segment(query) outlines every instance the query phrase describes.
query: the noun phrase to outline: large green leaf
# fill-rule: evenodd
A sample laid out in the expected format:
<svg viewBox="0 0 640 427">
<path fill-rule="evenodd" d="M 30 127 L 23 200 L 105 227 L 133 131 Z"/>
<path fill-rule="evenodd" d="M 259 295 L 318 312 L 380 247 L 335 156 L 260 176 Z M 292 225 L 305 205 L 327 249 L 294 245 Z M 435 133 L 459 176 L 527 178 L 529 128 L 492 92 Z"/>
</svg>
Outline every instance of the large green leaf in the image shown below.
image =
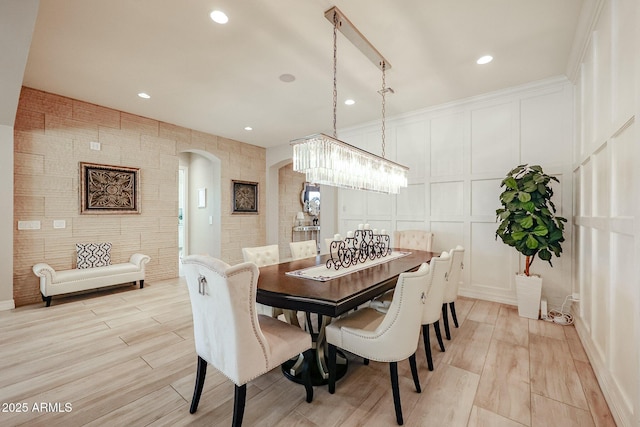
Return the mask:
<svg viewBox="0 0 640 427">
<path fill-rule="evenodd" d="M 544 236 L 548 234 L 549 232 L 548 228 L 546 226 L 542 225 L 538 225 L 534 228 L 533 233 L 537 236 Z"/>
<path fill-rule="evenodd" d="M 527 248 L 531 249 L 535 249 L 539 247 L 539 244 L 537 240 L 532 235 L 528 235 L 527 239 L 526 240 L 526 244 Z"/>
<path fill-rule="evenodd" d="M 521 191 L 521 192 L 516 193 L 518 194 L 518 200 L 523 203 L 527 202 L 531 200 L 531 196 L 529 193 Z"/>
<path fill-rule="evenodd" d="M 511 235 L 513 239 L 513 240 L 518 241 L 522 240 L 527 234 L 527 233 L 523 231 L 520 231 L 516 232 L 512 232 Z"/>
</svg>

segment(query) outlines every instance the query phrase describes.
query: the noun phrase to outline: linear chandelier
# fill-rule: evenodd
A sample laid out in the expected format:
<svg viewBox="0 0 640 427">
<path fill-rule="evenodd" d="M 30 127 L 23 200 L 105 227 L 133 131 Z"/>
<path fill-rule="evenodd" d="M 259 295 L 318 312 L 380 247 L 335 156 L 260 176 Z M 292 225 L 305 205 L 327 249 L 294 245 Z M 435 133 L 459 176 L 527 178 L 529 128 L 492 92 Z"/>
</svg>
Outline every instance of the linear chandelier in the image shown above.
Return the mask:
<svg viewBox="0 0 640 427">
<path fill-rule="evenodd" d="M 308 182 L 346 188 L 372 191 L 391 194 L 398 194 L 401 188 L 407 186 L 408 168 L 385 158 L 385 96 L 387 92 L 393 92 L 390 88 L 386 88 L 385 71 L 391 67 L 382 56 L 339 10 L 336 6 L 325 12 L 325 17 L 333 23 L 333 137 L 320 133 L 290 141 L 293 148 L 293 171 L 305 173 Z M 336 124 L 337 100 L 337 33 L 338 29 L 382 71 L 382 88 L 380 92 L 382 96 L 382 156 L 378 156 L 337 139 Z"/>
</svg>

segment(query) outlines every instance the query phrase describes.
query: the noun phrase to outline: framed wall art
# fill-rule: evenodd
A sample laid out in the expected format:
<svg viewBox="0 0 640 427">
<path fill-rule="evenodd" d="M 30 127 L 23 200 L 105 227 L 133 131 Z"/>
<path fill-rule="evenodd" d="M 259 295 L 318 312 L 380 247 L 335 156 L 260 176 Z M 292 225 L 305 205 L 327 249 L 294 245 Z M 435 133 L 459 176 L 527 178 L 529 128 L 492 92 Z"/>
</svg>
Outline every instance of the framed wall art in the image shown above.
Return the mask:
<svg viewBox="0 0 640 427">
<path fill-rule="evenodd" d="M 258 214 L 258 182 L 251 182 L 232 180 L 232 214 Z"/>
<path fill-rule="evenodd" d="M 80 162 L 80 188 L 81 214 L 140 214 L 139 173 L 139 168 L 123 167 Z"/>
</svg>

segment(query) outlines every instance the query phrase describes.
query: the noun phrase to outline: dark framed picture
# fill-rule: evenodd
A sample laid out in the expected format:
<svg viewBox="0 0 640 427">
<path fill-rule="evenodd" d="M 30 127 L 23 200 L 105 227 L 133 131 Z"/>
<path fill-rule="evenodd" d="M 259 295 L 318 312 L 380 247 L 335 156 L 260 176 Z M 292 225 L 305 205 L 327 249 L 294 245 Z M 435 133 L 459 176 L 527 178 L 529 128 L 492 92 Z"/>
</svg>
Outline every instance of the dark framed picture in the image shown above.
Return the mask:
<svg viewBox="0 0 640 427">
<path fill-rule="evenodd" d="M 258 214 L 258 182 L 252 182 L 232 180 L 232 214 Z"/>
<path fill-rule="evenodd" d="M 139 173 L 139 168 L 123 167 L 80 162 L 80 214 L 140 214 Z"/>
</svg>

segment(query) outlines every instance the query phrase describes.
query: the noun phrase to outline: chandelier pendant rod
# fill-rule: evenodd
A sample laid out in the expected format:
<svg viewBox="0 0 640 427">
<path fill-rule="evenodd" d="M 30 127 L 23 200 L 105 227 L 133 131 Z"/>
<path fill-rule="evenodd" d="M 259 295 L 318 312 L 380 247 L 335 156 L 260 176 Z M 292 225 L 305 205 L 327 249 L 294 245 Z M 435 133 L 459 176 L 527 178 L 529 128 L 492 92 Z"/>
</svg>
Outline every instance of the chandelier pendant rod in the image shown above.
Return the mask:
<svg viewBox="0 0 640 427">
<path fill-rule="evenodd" d="M 339 9 L 335 6 L 325 11 L 324 15 L 333 25 L 336 18 L 337 20 L 337 29 L 353 44 L 369 59 L 381 70 L 383 70 L 383 65 L 387 70 L 391 68 L 391 65 L 380 53 Z"/>
</svg>

